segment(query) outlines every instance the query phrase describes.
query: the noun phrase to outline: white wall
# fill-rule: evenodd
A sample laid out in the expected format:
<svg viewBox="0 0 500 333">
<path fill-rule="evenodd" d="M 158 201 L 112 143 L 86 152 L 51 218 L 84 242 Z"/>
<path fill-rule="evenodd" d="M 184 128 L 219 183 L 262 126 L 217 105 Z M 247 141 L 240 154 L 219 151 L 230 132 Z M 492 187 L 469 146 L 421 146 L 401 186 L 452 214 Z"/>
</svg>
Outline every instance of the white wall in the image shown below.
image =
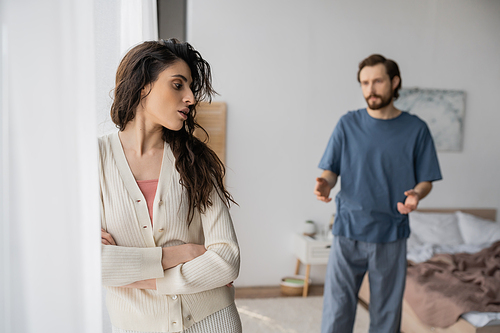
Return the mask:
<svg viewBox="0 0 500 333">
<path fill-rule="evenodd" d="M 500 119 L 497 90 L 500 85 L 500 2 L 483 0 L 372 1 L 272 0 L 237 1 L 225 0 L 189 0 L 188 5 L 188 39 L 212 65 L 216 89 L 222 95 L 217 99 L 228 102 L 227 155 L 227 185 L 240 206 L 232 209 L 242 251 L 242 270 L 236 286 L 278 285 L 281 277 L 293 273 L 294 264 L 292 236 L 307 218 L 326 224 L 335 209 L 334 205 L 317 202 L 312 192 L 315 177 L 320 173 L 317 166 L 332 130 L 341 115 L 347 111 L 364 106 L 356 75 L 358 62 L 372 53 L 380 53 L 397 61 L 400 66 L 404 86 L 412 87 L 465 90 L 467 94 L 463 152 L 457 153 L 439 153 L 444 180 L 436 183 L 433 191 L 420 207 L 489 207 L 500 209 L 500 178 L 497 174 L 500 164 L 500 133 L 497 129 Z M 312 268 L 313 282 L 322 282 L 326 267 Z"/>
</svg>

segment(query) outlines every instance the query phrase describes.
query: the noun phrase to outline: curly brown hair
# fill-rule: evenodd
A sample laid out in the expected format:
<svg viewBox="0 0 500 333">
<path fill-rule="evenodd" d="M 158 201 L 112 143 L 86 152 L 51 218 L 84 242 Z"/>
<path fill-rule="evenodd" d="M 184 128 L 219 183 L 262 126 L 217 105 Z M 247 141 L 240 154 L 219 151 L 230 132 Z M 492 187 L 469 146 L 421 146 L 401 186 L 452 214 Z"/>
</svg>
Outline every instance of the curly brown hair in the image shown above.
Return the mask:
<svg viewBox="0 0 500 333">
<path fill-rule="evenodd" d="M 212 97 L 216 93 L 212 86 L 210 65 L 201 56 L 189 43 L 173 39 L 154 41 L 148 41 L 134 47 L 125 55 L 117 69 L 113 103 L 111 109 L 111 118 L 120 131 L 124 130 L 128 122 L 134 119 L 137 107 L 141 100 L 141 92 L 144 87 L 158 79 L 159 74 L 169 66 L 180 59 L 186 62 L 191 71 L 192 83 L 190 87 L 195 99 L 183 127 L 178 132 L 163 127 L 163 138 L 170 146 L 176 159 L 175 166 L 180 175 L 180 183 L 186 190 L 189 203 L 189 211 L 187 217 L 188 225 L 192 221 L 196 208 L 202 213 L 214 203 L 209 198 L 214 189 L 228 207 L 232 203 L 236 203 L 224 186 L 225 167 L 214 151 L 192 134 L 197 127 L 204 131 L 208 141 L 208 134 L 196 121 L 196 107 L 200 101 L 211 101 Z"/>
</svg>

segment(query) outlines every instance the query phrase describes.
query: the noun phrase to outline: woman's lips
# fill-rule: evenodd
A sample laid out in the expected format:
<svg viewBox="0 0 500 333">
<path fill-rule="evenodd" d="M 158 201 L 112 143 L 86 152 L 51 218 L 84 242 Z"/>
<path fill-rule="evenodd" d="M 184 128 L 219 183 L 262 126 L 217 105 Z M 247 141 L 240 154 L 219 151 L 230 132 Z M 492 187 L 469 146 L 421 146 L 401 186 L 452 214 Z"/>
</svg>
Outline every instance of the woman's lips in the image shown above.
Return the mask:
<svg viewBox="0 0 500 333">
<path fill-rule="evenodd" d="M 188 118 L 189 110 L 190 112 L 189 108 L 186 108 L 178 111 L 184 119 L 185 121 Z"/>
<path fill-rule="evenodd" d="M 185 113 L 181 111 L 178 111 L 182 118 L 185 120 L 188 118 L 188 115 Z"/>
</svg>

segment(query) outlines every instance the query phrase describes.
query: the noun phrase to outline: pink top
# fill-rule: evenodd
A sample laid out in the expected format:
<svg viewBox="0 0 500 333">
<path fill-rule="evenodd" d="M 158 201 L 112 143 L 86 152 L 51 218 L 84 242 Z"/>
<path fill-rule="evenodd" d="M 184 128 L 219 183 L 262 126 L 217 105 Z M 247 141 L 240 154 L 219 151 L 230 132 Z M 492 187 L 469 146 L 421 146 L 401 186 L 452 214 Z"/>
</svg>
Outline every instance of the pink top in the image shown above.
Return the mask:
<svg viewBox="0 0 500 333">
<path fill-rule="evenodd" d="M 137 180 L 137 183 L 139 187 L 145 198 L 147 205 L 150 218 L 151 222 L 151 225 L 153 225 L 153 204 L 157 188 L 158 183 L 158 179 L 154 179 L 156 180 Z"/>
</svg>

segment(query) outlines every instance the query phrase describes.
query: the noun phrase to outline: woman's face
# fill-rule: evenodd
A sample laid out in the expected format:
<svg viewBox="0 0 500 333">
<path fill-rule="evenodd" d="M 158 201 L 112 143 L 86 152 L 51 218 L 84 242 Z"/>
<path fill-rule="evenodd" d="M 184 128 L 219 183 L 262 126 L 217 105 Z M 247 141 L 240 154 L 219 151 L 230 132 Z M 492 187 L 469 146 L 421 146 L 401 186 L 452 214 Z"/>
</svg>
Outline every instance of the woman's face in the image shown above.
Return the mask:
<svg viewBox="0 0 500 333">
<path fill-rule="evenodd" d="M 144 114 L 147 120 L 172 130 L 177 131 L 182 128 L 189 112 L 189 106 L 195 103 L 193 92 L 190 87 L 192 82 L 191 71 L 185 61 L 181 60 L 177 60 L 163 71 L 159 75 L 157 80 L 143 88 L 143 95 L 146 96 L 141 102 L 139 107 Z"/>
</svg>

